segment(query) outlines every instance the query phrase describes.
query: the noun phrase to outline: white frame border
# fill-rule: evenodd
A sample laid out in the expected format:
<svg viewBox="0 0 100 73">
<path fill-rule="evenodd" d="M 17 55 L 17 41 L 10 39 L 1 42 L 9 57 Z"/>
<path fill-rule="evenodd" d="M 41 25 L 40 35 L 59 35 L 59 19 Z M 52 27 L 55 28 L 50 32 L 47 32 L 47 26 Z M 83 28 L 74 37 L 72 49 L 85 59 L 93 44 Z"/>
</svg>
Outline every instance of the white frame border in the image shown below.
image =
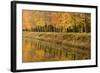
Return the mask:
<svg viewBox="0 0 100 73">
<path fill-rule="evenodd" d="M 46 68 L 61 67 L 66 67 L 81 66 L 90 65 L 94 65 L 96 64 L 95 60 L 96 62 L 96 45 L 94 41 L 95 39 L 96 41 L 96 36 L 94 36 L 96 32 L 96 23 L 95 25 L 96 21 L 96 9 L 89 8 L 77 7 L 70 7 L 64 6 L 62 7 L 58 6 L 54 6 L 40 5 L 32 4 L 34 5 L 22 4 L 17 4 L 17 8 L 16 12 L 17 18 L 16 25 L 17 33 L 17 37 L 16 41 L 17 41 L 16 49 L 17 55 L 16 53 L 17 59 L 16 57 L 17 66 L 17 70 L 26 69 L 31 69 Z M 43 62 L 27 63 L 22 63 L 22 49 L 21 51 L 22 47 L 22 37 L 21 39 L 22 35 L 22 9 L 31 10 L 44 10 L 49 11 L 47 10 L 51 11 L 49 10 L 54 11 L 68 11 L 72 12 L 70 11 L 75 12 L 84 12 L 91 13 L 91 30 L 92 28 L 91 33 L 91 47 L 92 45 L 91 52 L 91 60 L 83 60 L 69 61 L 49 62 Z"/>
</svg>

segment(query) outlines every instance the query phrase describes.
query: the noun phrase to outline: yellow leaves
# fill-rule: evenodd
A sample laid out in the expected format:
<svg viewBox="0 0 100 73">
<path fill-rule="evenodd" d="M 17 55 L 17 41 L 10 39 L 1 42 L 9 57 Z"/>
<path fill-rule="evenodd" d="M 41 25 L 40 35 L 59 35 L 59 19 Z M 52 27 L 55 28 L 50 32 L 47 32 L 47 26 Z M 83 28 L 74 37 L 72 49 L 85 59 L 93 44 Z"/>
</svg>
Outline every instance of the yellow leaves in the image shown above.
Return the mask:
<svg viewBox="0 0 100 73">
<path fill-rule="evenodd" d="M 32 18 L 31 18 L 32 16 L 32 12 L 27 10 L 23 10 L 22 19 L 23 25 L 23 29 L 31 29 L 32 22 Z"/>
<path fill-rule="evenodd" d="M 42 33 L 36 32 L 25 32 L 23 30 L 23 45 L 22 49 L 23 47 L 22 54 L 23 54 L 22 57 L 24 59 L 22 59 L 24 63 L 27 62 L 39 62 L 52 61 L 71 60 L 75 60 L 90 59 L 91 55 L 90 52 L 91 54 L 91 46 L 90 48 L 91 44 L 90 40 L 91 34 L 89 33 L 64 33 L 60 32 L 62 33 L 54 32 L 56 33 L 50 32 L 40 32 Z"/>
<path fill-rule="evenodd" d="M 39 61 L 41 61 L 44 57 L 45 53 L 44 50 L 37 49 L 36 51 L 35 49 L 35 55 L 34 60 Z"/>
<path fill-rule="evenodd" d="M 31 57 L 29 53 L 30 53 L 31 49 L 31 43 L 29 39 L 24 38 L 23 42 L 23 46 L 21 47 L 23 47 L 22 51 L 22 55 L 23 59 L 22 58 L 23 62 L 27 62 L 30 61 L 30 57 Z"/>
<path fill-rule="evenodd" d="M 33 25 L 40 26 L 49 25 L 49 24 L 55 26 L 55 27 L 59 26 L 57 27 L 62 26 L 66 24 L 67 24 L 68 19 L 67 21 L 67 19 L 71 17 L 70 16 L 68 13 L 61 12 L 63 13 L 58 12 L 54 12 L 40 11 L 32 11 L 24 10 L 23 13 L 23 28 L 32 29 L 30 28 L 35 26 Z M 69 16 L 68 17 L 68 15 L 69 15 Z M 50 23 L 51 23 L 52 24 L 50 24 Z"/>
<path fill-rule="evenodd" d="M 60 27 L 64 29 L 68 28 L 70 26 L 77 25 L 78 26 L 83 24 L 87 24 L 86 23 L 90 25 L 90 18 L 91 18 L 89 13 L 85 13 L 71 12 L 61 12 L 47 11 L 43 11 L 29 10 L 23 10 L 23 29 L 25 29 L 32 30 L 30 29 L 34 28 L 38 26 L 42 26 L 42 27 L 46 25 L 52 25 L 54 27 L 60 28 Z M 84 20 L 88 19 L 87 20 L 87 21 Z"/>
</svg>

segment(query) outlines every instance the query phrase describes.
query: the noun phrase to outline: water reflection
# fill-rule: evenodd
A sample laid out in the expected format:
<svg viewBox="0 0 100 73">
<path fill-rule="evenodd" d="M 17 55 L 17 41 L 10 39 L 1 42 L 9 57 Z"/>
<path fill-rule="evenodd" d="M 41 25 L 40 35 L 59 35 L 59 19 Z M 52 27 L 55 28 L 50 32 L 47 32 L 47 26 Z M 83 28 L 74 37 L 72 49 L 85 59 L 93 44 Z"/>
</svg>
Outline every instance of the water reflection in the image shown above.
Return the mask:
<svg viewBox="0 0 100 73">
<path fill-rule="evenodd" d="M 77 47 L 73 47 L 61 44 L 53 43 L 54 42 L 50 43 L 52 42 L 43 41 L 38 39 L 35 39 L 26 37 L 24 38 L 23 39 L 23 47 L 22 54 L 23 60 L 22 58 L 23 62 L 39 62 L 43 61 L 41 62 L 48 61 L 54 61 L 69 60 L 77 60 L 88 59 L 90 58 L 89 51 L 85 51 Z"/>
</svg>

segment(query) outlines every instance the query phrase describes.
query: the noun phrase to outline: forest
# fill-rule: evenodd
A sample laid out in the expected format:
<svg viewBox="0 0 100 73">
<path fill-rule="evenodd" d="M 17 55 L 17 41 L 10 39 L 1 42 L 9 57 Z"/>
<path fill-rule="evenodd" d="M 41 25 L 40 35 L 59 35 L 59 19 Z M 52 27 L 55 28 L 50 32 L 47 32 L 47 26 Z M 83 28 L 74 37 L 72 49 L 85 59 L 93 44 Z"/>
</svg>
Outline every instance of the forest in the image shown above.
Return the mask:
<svg viewBox="0 0 100 73">
<path fill-rule="evenodd" d="M 88 32 L 86 33 L 91 32 L 91 27 L 90 29 L 91 25 L 91 15 L 90 13 L 86 13 L 72 12 L 60 12 L 44 11 L 24 11 L 23 14 L 24 15 L 23 20 L 23 31 L 27 31 L 40 32 Z"/>
<path fill-rule="evenodd" d="M 91 59 L 91 14 L 89 13 L 76 12 L 52 11 L 48 11 L 30 10 L 23 10 L 22 15 L 22 60 L 24 63 L 31 62 L 38 62 L 55 61 L 61 61 L 68 60 L 66 61 L 75 60 L 86 60 Z"/>
</svg>

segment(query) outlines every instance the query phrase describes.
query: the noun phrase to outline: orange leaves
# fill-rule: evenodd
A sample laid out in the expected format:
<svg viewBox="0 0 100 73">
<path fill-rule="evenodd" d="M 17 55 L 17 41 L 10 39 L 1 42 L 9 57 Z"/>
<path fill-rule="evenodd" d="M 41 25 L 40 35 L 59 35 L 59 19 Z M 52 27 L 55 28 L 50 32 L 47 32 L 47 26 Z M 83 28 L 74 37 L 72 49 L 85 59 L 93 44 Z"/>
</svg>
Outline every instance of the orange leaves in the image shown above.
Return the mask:
<svg viewBox="0 0 100 73">
<path fill-rule="evenodd" d="M 75 28 L 77 26 L 83 26 L 83 24 L 89 24 L 90 27 L 90 14 L 89 13 L 85 13 L 71 12 L 62 12 L 48 11 L 44 11 L 30 10 L 23 10 L 23 29 L 27 29 L 30 30 L 36 27 L 42 26 L 43 28 L 46 24 L 46 26 L 51 25 L 54 27 L 59 28 L 63 28 L 64 31 L 66 28 L 73 27 L 75 24 Z"/>
</svg>

